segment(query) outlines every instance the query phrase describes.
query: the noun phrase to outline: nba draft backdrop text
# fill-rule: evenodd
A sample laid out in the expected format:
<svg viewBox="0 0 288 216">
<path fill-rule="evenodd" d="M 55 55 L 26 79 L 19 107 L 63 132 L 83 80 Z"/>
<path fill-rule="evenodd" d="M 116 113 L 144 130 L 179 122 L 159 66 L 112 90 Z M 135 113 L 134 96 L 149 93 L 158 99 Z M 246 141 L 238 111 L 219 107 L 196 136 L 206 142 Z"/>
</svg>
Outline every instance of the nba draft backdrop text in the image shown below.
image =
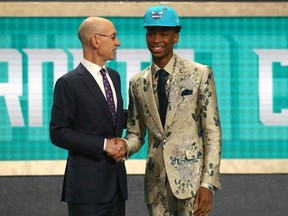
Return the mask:
<svg viewBox="0 0 288 216">
<path fill-rule="evenodd" d="M 225 3 L 222 8 L 218 3 L 185 3 L 168 3 L 177 10 L 181 18 L 182 26 L 179 43 L 175 46 L 175 52 L 184 57 L 211 66 L 215 76 L 223 134 L 222 158 L 221 173 L 288 173 L 288 168 L 280 165 L 288 162 L 288 26 L 287 3 L 253 3 L 257 9 L 249 12 L 250 3 Z M 49 126 L 53 89 L 56 80 L 77 65 L 82 56 L 82 50 L 77 34 L 78 26 L 86 16 L 93 15 L 106 17 L 114 22 L 121 45 L 117 51 L 116 59 L 107 64 L 121 73 L 122 89 L 125 102 L 124 107 L 128 106 L 127 90 L 130 77 L 151 63 L 150 54 L 146 47 L 145 30 L 142 26 L 144 10 L 154 3 L 91 3 L 53 3 L 18 3 L 20 6 L 10 3 L 1 3 L 0 10 L 0 152 L 0 175 L 63 175 L 66 152 L 52 145 L 49 138 Z M 147 147 L 145 146 L 127 162 L 128 174 L 143 174 Z M 99 4 L 101 8 L 113 4 L 114 12 L 105 15 L 99 8 Z M 17 8 L 25 4 L 27 11 L 19 15 Z M 73 9 L 73 15 L 68 13 L 69 7 L 79 7 L 79 13 Z M 67 9 L 54 15 L 59 8 L 59 4 Z M 201 14 L 197 8 L 205 8 Z M 34 8 L 30 15 L 28 15 L 30 8 Z"/>
</svg>

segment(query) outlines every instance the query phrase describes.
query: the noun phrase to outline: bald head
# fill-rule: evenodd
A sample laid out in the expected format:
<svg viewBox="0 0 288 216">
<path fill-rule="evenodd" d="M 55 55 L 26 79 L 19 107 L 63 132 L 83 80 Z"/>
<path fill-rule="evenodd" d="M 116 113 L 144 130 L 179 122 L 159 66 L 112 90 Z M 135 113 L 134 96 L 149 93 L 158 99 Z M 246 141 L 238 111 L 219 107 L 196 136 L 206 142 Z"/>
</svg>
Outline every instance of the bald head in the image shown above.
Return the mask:
<svg viewBox="0 0 288 216">
<path fill-rule="evenodd" d="M 78 34 L 80 40 L 82 44 L 83 54 L 83 58 L 89 61 L 102 67 L 107 61 L 115 58 L 116 50 L 119 45 L 120 47 L 120 42 L 116 36 L 116 30 L 112 22 L 107 19 L 99 17 L 88 17 L 83 21 L 79 27 Z"/>
<path fill-rule="evenodd" d="M 113 26 L 112 22 L 104 18 L 98 17 L 88 17 L 82 22 L 78 30 L 78 36 L 81 42 L 83 47 L 86 46 L 88 46 L 90 38 L 94 33 L 100 33 L 106 30 L 104 29 Z"/>
</svg>

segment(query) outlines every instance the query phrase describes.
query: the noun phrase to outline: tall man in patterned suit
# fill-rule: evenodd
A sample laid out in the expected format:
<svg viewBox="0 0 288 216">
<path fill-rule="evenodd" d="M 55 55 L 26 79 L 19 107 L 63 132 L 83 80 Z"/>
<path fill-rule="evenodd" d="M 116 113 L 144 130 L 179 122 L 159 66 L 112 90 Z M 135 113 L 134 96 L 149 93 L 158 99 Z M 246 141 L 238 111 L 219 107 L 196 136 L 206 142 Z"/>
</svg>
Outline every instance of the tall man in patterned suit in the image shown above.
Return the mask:
<svg viewBox="0 0 288 216">
<path fill-rule="evenodd" d="M 152 55 L 153 64 L 131 78 L 129 89 L 129 113 L 127 129 L 127 134 L 125 138 L 127 151 L 126 156 L 128 157 L 139 150 L 144 143 L 145 134 L 148 130 L 148 151 L 145 175 L 145 201 L 148 206 L 149 214 L 153 216 L 173 215 L 184 216 L 192 216 L 206 215 L 212 208 L 212 196 L 214 191 L 220 188 L 219 172 L 221 156 L 221 132 L 214 79 L 211 67 L 183 59 L 173 52 L 173 45 L 178 42 L 181 26 L 176 11 L 168 6 L 161 5 L 149 8 L 145 13 L 144 26 L 147 30 L 146 37 L 147 46 Z M 163 97 L 159 91 L 163 84 L 159 83 L 162 69 L 165 69 L 164 76 L 167 101 Z M 163 108 L 164 104 L 168 106 Z"/>
</svg>

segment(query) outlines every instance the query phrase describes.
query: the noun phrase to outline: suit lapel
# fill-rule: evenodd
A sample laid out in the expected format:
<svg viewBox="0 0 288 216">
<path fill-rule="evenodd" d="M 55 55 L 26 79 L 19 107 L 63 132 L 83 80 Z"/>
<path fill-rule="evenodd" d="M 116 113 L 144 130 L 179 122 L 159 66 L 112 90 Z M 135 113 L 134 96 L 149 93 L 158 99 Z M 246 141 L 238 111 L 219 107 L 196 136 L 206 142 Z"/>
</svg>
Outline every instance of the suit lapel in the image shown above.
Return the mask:
<svg viewBox="0 0 288 216">
<path fill-rule="evenodd" d="M 143 80 L 141 80 L 140 85 L 140 91 L 138 92 L 143 92 L 143 96 L 144 100 L 147 105 L 147 108 L 150 113 L 153 120 L 158 129 L 163 132 L 163 130 L 161 120 L 158 111 L 157 105 L 154 94 L 153 89 L 152 74 L 151 67 L 149 67 L 143 77 Z"/>
<path fill-rule="evenodd" d="M 183 90 L 183 86 L 186 81 L 187 81 L 187 77 L 189 74 L 183 65 L 185 64 L 184 60 L 179 58 L 180 57 L 176 57 L 174 71 L 171 80 L 170 88 L 169 92 L 168 105 L 166 117 L 165 127 L 167 127 L 167 125 L 170 125 L 172 121 L 179 104 L 181 99 L 180 94 L 181 96 L 181 90 Z"/>
<path fill-rule="evenodd" d="M 102 108 L 104 112 L 111 123 L 112 124 L 113 124 L 112 117 L 109 108 L 108 104 L 105 97 L 102 92 L 99 86 L 93 77 L 87 69 L 81 64 L 77 67 L 79 67 L 79 73 L 83 82 L 87 87 L 94 98 Z"/>
<path fill-rule="evenodd" d="M 183 65 L 185 64 L 184 60 L 176 56 L 175 62 L 176 61 L 173 73 L 171 80 L 169 93 L 167 113 L 166 116 L 165 126 L 170 125 L 177 110 L 179 102 L 181 99 L 180 95 L 182 90 L 183 90 L 183 86 L 187 80 L 187 76 L 189 76 L 188 72 Z M 163 132 L 163 129 L 158 109 L 153 90 L 152 74 L 151 67 L 149 67 L 144 75 L 142 80 L 139 85 L 141 90 L 140 92 L 143 92 L 143 97 L 153 120 L 159 131 Z"/>
</svg>

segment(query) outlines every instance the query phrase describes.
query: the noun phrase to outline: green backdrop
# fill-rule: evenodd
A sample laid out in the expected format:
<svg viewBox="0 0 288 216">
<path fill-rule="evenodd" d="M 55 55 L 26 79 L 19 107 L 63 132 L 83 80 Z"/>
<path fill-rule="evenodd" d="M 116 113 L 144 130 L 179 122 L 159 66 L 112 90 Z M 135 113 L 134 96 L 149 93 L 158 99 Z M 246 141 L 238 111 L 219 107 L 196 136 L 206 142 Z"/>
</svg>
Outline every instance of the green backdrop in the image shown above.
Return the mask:
<svg viewBox="0 0 288 216">
<path fill-rule="evenodd" d="M 188 51 L 186 57 L 201 63 L 210 65 L 214 71 L 218 96 L 218 102 L 223 133 L 223 158 L 230 159 L 255 159 L 288 158 L 288 117 L 287 113 L 288 105 L 288 17 L 236 18 L 182 18 L 182 27 L 179 43 L 175 46 L 175 50 Z M 49 18 L 24 18 L 2 17 L 0 21 L 0 160 L 4 161 L 15 160 L 59 160 L 66 159 L 67 153 L 51 144 L 49 137 L 49 125 L 54 81 L 62 74 L 72 69 L 78 63 L 74 56 L 82 50 L 77 34 L 79 24 L 83 21 L 84 17 L 70 18 L 61 17 Z M 127 83 L 130 75 L 139 71 L 130 71 L 129 77 L 127 71 L 128 65 L 139 70 L 147 66 L 150 61 L 146 56 L 138 65 L 133 65 L 134 59 L 146 50 L 145 31 L 142 26 L 142 18 L 115 17 L 109 18 L 115 25 L 118 37 L 121 43 L 115 60 L 107 64 L 118 70 L 122 78 L 122 89 L 126 109 L 128 104 L 127 97 Z M 132 157 L 138 159 L 145 159 L 147 145 Z"/>
</svg>

